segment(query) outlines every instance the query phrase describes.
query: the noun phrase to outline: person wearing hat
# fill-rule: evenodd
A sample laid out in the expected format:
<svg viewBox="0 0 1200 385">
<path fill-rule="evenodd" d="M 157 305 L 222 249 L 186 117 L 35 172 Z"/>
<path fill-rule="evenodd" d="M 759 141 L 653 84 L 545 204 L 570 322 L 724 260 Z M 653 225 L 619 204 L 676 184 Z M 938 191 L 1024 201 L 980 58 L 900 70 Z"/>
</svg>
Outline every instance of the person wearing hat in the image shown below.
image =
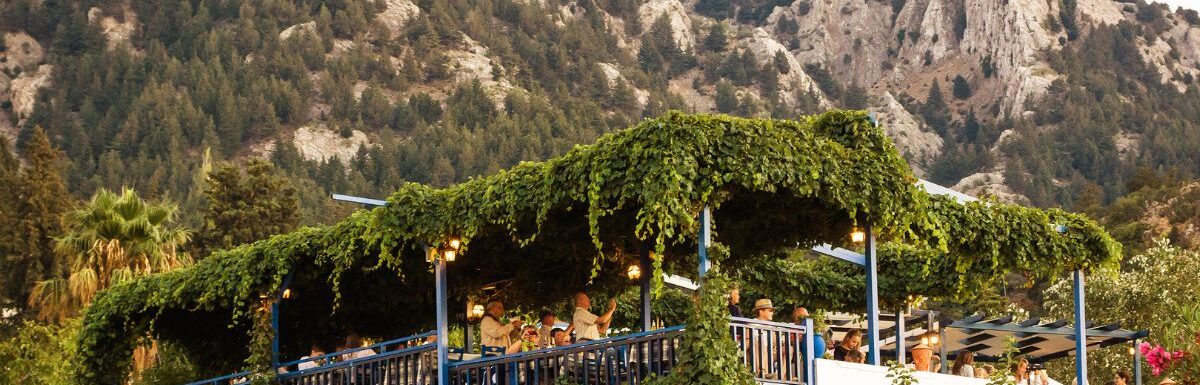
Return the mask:
<svg viewBox="0 0 1200 385">
<path fill-rule="evenodd" d="M 932 348 L 927 345 L 922 343 L 912 348 L 910 352 L 912 357 L 913 362 L 912 366 L 914 370 L 921 372 L 930 372 L 932 368 L 931 364 L 933 351 Z"/>
<path fill-rule="evenodd" d="M 756 348 L 752 350 L 755 363 L 752 369 L 756 373 L 757 377 L 765 379 L 778 379 L 779 375 L 772 367 L 773 360 L 770 359 L 770 352 L 774 351 L 778 352 L 784 346 L 771 346 L 780 344 L 778 339 L 771 339 L 770 333 L 759 330 L 754 330 L 755 336 L 752 341 Z M 763 298 L 756 301 L 752 311 L 756 320 L 768 321 L 772 321 L 774 313 L 775 307 L 770 299 Z"/>
<path fill-rule="evenodd" d="M 1166 378 L 1161 381 L 1160 381 L 1158 385 L 1174 385 L 1178 384 L 1178 383 L 1170 378 Z"/>
<path fill-rule="evenodd" d="M 771 300 L 764 298 L 756 301 L 753 310 L 755 315 L 755 319 L 768 321 L 772 322 L 775 308 L 774 308 Z"/>
</svg>

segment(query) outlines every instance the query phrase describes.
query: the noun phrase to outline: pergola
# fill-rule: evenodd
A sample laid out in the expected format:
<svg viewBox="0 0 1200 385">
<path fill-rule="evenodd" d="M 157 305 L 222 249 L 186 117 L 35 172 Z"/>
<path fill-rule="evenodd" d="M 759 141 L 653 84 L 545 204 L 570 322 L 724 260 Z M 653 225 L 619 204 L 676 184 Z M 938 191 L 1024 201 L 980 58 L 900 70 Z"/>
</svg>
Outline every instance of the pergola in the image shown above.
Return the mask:
<svg viewBox="0 0 1200 385">
<path fill-rule="evenodd" d="M 669 113 L 542 163 L 523 163 L 509 170 L 442 189 L 415 184 L 404 185 L 380 207 L 361 211 L 334 225 L 300 230 L 211 255 L 191 267 L 143 278 L 103 291 L 88 310 L 80 336 L 81 378 L 94 383 L 121 384 L 129 367 L 129 351 L 144 335 L 180 343 L 194 359 L 217 373 L 240 367 L 248 353 L 256 369 L 268 371 L 281 354 L 298 355 L 311 342 L 328 341 L 351 330 L 367 335 L 394 336 L 431 327 L 437 329 L 439 369 L 445 369 L 450 308 L 460 308 L 478 288 L 500 280 L 508 283 L 505 300 L 535 307 L 548 306 L 580 289 L 607 290 L 626 286 L 625 268 L 633 263 L 656 274 L 641 274 L 643 325 L 649 325 L 649 297 L 659 272 L 672 271 L 700 280 L 710 265 L 713 247 L 728 255 L 718 262 L 732 267 L 765 259 L 773 250 L 808 248 L 863 265 L 863 288 L 829 294 L 828 301 L 848 305 L 864 299 L 869 345 L 879 346 L 879 309 L 911 293 L 950 295 L 983 285 L 965 277 L 996 277 L 1007 271 L 1055 272 L 1074 269 L 1080 297 L 1084 269 L 1117 261 L 1120 247 L 1091 220 L 1075 214 L 985 202 L 960 201 L 920 186 L 885 134 L 862 112 L 833 111 L 796 121 Z M 861 253 L 853 251 L 852 233 L 863 234 Z M 871 350 L 870 363 L 880 364 L 879 349 Z M 918 276 L 955 278 L 951 280 L 912 279 Z M 1077 317 L 1084 316 L 1080 298 Z"/>
</svg>

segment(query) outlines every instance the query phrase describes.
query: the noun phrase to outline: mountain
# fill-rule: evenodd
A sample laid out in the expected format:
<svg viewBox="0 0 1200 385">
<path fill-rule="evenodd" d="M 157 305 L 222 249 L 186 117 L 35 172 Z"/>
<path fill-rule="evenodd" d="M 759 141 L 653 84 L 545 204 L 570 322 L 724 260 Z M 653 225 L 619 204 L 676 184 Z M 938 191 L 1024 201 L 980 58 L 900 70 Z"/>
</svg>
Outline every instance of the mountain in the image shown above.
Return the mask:
<svg viewBox="0 0 1200 385">
<path fill-rule="evenodd" d="M 1131 191 L 1129 184 L 1139 171 L 1195 178 L 1200 171 L 1200 90 L 1200 17 L 1196 12 L 1137 1 L 1083 0 L 449 0 L 261 0 L 11 0 L 0 7 L 0 132 L 22 149 L 35 126 L 42 126 L 68 157 L 67 186 L 80 198 L 101 187 L 133 186 L 146 196 L 168 198 L 194 208 L 203 197 L 194 193 L 208 148 L 217 160 L 269 157 L 300 189 L 306 223 L 329 222 L 342 212 L 325 198 L 330 191 L 380 197 L 407 181 L 444 185 L 500 170 L 523 160 L 542 159 L 669 109 L 789 118 L 836 106 L 874 111 L 918 175 L 969 193 L 988 193 L 1007 201 L 1069 208 L 1086 199 L 1111 202 Z"/>
</svg>

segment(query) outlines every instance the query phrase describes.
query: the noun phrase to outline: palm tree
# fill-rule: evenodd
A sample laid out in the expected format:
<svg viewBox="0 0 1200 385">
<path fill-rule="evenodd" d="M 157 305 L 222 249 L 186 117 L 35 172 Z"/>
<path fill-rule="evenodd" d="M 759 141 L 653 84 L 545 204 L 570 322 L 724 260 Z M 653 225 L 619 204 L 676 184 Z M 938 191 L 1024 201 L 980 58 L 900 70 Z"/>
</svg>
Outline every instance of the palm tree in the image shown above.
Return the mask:
<svg viewBox="0 0 1200 385">
<path fill-rule="evenodd" d="M 189 231 L 170 226 L 174 220 L 176 208 L 172 203 L 149 203 L 140 198 L 133 189 L 126 189 L 119 195 L 101 188 L 85 206 L 68 213 L 66 222 L 69 229 L 64 236 L 55 240 L 55 251 L 71 260 L 69 276 L 39 282 L 34 288 L 29 299 L 30 305 L 38 310 L 37 317 L 43 320 L 60 321 L 75 314 L 88 305 L 97 292 L 114 285 L 148 274 L 166 271 L 191 264 L 189 255 L 176 251 L 192 237 Z"/>
</svg>

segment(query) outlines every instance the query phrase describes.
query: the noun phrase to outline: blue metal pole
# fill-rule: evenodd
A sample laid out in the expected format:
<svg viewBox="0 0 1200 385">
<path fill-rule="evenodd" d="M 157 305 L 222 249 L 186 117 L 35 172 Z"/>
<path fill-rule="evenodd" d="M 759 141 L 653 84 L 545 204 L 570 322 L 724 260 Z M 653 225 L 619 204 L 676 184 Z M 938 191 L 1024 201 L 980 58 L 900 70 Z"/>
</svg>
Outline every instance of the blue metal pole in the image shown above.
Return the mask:
<svg viewBox="0 0 1200 385">
<path fill-rule="evenodd" d="M 865 226 L 865 260 L 864 266 L 866 274 L 867 329 L 867 336 L 869 351 L 867 357 L 868 365 L 880 365 L 879 326 L 879 319 L 877 265 L 875 238 L 871 224 L 869 220 Z"/>
<path fill-rule="evenodd" d="M 1142 385 L 1142 378 L 1141 363 L 1142 357 L 1140 351 L 1140 343 L 1136 338 L 1133 342 L 1134 350 L 1134 373 L 1135 385 Z"/>
<path fill-rule="evenodd" d="M 435 260 L 435 295 L 437 303 L 436 307 L 437 329 L 438 382 L 442 385 L 449 385 L 448 360 L 448 354 L 447 349 L 448 335 L 447 293 L 446 270 L 446 262 L 440 255 Z"/>
<path fill-rule="evenodd" d="M 651 313 L 651 279 L 654 274 L 650 253 L 649 246 L 642 242 L 640 249 L 640 254 L 639 262 L 641 271 L 640 284 L 641 315 L 642 325 L 642 331 L 647 332 L 652 330 Z"/>
<path fill-rule="evenodd" d="M 896 314 L 895 331 L 896 329 L 896 350 L 897 362 L 902 365 L 906 363 L 906 345 L 905 336 L 906 332 L 905 317 L 904 315 L 906 306 L 901 306 Z"/>
<path fill-rule="evenodd" d="M 1074 294 L 1075 317 L 1076 357 L 1076 372 L 1077 384 L 1084 385 L 1088 384 L 1087 377 L 1087 351 L 1086 322 L 1084 288 L 1084 275 L 1083 270 L 1075 270 L 1073 274 L 1074 279 L 1073 296 Z"/>
<path fill-rule="evenodd" d="M 279 313 L 279 303 L 280 299 L 276 297 L 271 306 L 271 323 L 273 331 L 272 346 L 272 368 L 277 367 L 280 362 L 280 349 L 279 344 L 280 340 L 279 335 L 280 320 Z"/>
<path fill-rule="evenodd" d="M 698 243 L 699 260 L 698 267 L 698 277 L 702 279 L 711 267 L 707 249 L 711 242 L 711 211 L 710 207 L 706 205 L 703 210 L 700 216 L 701 226 Z"/>
<path fill-rule="evenodd" d="M 814 324 L 812 318 L 806 318 L 803 320 L 804 326 L 804 342 L 805 344 L 803 357 L 804 373 L 804 383 L 810 385 L 814 385 L 815 383 L 815 336 Z"/>
</svg>

